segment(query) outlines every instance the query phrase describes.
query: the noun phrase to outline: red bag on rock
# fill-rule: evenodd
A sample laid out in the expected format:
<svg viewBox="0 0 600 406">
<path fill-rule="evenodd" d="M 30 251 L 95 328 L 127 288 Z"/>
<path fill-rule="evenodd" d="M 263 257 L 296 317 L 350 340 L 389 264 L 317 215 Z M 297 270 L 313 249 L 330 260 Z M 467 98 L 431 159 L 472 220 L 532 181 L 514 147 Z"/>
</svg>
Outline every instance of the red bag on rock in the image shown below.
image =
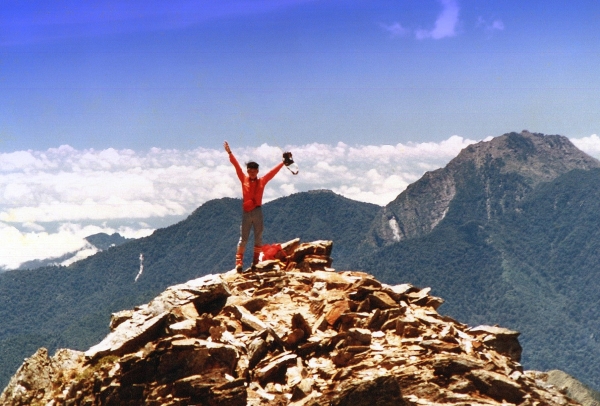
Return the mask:
<svg viewBox="0 0 600 406">
<path fill-rule="evenodd" d="M 262 259 L 263 261 L 267 260 L 280 259 L 285 258 L 285 253 L 284 253 L 280 244 L 274 244 L 270 245 L 263 245 L 262 250 L 263 255 Z"/>
</svg>

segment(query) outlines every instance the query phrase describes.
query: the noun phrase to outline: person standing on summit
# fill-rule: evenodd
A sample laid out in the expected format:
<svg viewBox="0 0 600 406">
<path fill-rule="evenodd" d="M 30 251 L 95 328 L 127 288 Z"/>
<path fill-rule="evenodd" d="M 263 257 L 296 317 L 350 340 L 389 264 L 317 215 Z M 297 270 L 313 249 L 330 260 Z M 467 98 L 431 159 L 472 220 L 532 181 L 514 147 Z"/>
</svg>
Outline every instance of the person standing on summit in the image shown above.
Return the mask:
<svg viewBox="0 0 600 406">
<path fill-rule="evenodd" d="M 280 170 L 286 161 L 286 157 L 291 157 L 291 153 L 287 152 L 283 153 L 283 161 L 274 167 L 262 177 L 258 178 L 259 167 L 258 163 L 251 161 L 246 163 L 246 168 L 247 174 L 244 173 L 240 165 L 231 150 L 227 141 L 224 141 L 224 147 L 229 156 L 230 161 L 234 166 L 242 187 L 243 204 L 242 205 L 243 211 L 240 236 L 235 257 L 235 267 L 238 272 L 241 272 L 243 268 L 243 259 L 245 248 L 249 238 L 250 230 L 254 228 L 254 244 L 252 269 L 258 262 L 262 246 L 263 220 L 263 216 L 261 207 L 263 194 L 265 186 Z"/>
</svg>

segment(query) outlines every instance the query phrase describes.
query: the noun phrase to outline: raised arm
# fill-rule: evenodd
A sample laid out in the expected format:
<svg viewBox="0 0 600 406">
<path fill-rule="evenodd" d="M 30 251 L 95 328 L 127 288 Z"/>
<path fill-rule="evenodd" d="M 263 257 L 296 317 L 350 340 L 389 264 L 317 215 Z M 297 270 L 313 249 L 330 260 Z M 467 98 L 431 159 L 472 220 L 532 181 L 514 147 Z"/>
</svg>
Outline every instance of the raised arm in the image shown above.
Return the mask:
<svg viewBox="0 0 600 406">
<path fill-rule="evenodd" d="M 271 180 L 279 171 L 284 165 L 285 159 L 285 154 L 284 156 L 284 160 L 280 163 L 274 167 L 267 173 L 262 177 L 265 183 Z"/>
<path fill-rule="evenodd" d="M 236 173 L 240 181 L 243 181 L 245 177 L 244 173 L 236 158 L 235 157 L 232 152 L 227 141 L 225 141 L 224 144 L 224 148 L 229 155 L 230 162 L 232 163 L 236 171 Z"/>
</svg>

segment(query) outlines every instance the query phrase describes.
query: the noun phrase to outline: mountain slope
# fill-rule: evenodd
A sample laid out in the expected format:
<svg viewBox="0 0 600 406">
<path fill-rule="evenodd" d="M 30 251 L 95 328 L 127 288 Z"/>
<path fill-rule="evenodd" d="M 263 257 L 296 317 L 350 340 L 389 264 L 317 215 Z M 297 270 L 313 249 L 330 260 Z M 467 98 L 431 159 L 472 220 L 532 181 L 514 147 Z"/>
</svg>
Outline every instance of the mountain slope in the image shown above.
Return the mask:
<svg viewBox="0 0 600 406">
<path fill-rule="evenodd" d="M 156 230 L 151 236 L 128 242 L 99 253 L 67 267 L 50 267 L 33 270 L 11 271 L 0 274 L 0 319 L 3 327 L 0 331 L 0 386 L 4 386 L 24 358 L 43 345 L 51 351 L 60 347 L 85 349 L 107 333 L 107 321 L 111 313 L 146 302 L 168 286 L 204 275 L 232 268 L 241 217 L 241 204 L 239 199 L 224 198 L 207 202 L 196 210 L 185 220 L 167 228 Z M 380 207 L 350 200 L 326 191 L 294 194 L 264 205 L 266 224 L 264 239 L 267 243 L 286 241 L 299 235 L 305 238 L 315 235 L 339 239 L 340 252 L 353 252 L 360 239 L 356 235 L 345 235 L 342 219 L 354 219 L 353 227 L 367 229 Z M 143 254 L 143 273 L 135 284 L 134 279 L 140 269 L 140 254 Z"/>
<path fill-rule="evenodd" d="M 495 322 L 521 332 L 521 341 L 525 350 L 523 361 L 527 367 L 542 370 L 558 367 L 595 387 L 599 386 L 600 346 L 596 337 L 600 321 L 594 306 L 600 299 L 600 270 L 596 249 L 599 239 L 585 228 L 598 226 L 597 214 L 600 210 L 600 205 L 596 205 L 588 214 L 597 218 L 594 222 L 588 222 L 585 214 L 570 217 L 565 213 L 554 220 L 544 219 L 544 231 L 531 234 L 533 220 L 521 217 L 512 220 L 514 228 L 503 224 L 511 232 L 499 230 L 476 221 L 463 222 L 462 215 L 454 216 L 452 208 L 442 223 L 432 232 L 426 236 L 405 241 L 379 249 L 377 254 L 363 260 L 359 266 L 389 284 L 403 279 L 418 286 L 432 286 L 434 293 L 447 299 L 442 309 L 444 313 L 470 324 Z M 594 187 L 600 178 L 600 170 L 589 172 L 590 177 L 596 176 L 594 182 L 578 185 Z M 536 202 L 553 200 L 537 196 L 523 201 L 523 206 Z M 569 232 L 562 236 L 565 231 L 559 224 L 570 223 Z M 541 211 L 536 208 L 528 214 L 537 218 Z M 542 236 L 551 242 L 534 240 L 534 236 Z M 546 185 L 552 196 L 556 191 L 551 185 Z M 589 226 L 576 226 L 581 220 Z M 566 179 L 579 174 L 565 174 Z"/>
<path fill-rule="evenodd" d="M 338 195 L 328 190 L 316 190 L 303 193 L 295 194 L 285 198 L 276 200 L 264 206 L 265 216 L 265 241 L 285 241 L 298 237 L 303 241 L 310 241 L 322 239 L 337 241 L 332 255 L 335 267 L 342 269 L 354 266 L 356 256 L 356 249 L 364 238 L 364 233 L 371 225 L 375 216 L 380 212 L 381 207 L 373 204 L 356 202 Z"/>
<path fill-rule="evenodd" d="M 564 137 L 513 133 L 464 151 L 444 169 L 429 174 L 389 205 L 378 219 L 368 238 L 371 248 L 376 242 L 381 246 L 372 253 L 365 253 L 360 267 L 387 282 L 405 280 L 420 286 L 431 286 L 435 293 L 448 299 L 443 309 L 448 314 L 470 324 L 497 322 L 522 332 L 522 341 L 526 355 L 523 360 L 528 367 L 545 370 L 555 365 L 596 388 L 600 387 L 600 345 L 596 337 L 600 321 L 594 305 L 600 298 L 600 263 L 597 249 L 600 244 L 600 206 L 597 192 L 600 188 L 600 170 L 596 161 L 573 149 Z M 394 240 L 379 231 L 390 223 L 380 220 L 395 210 L 399 225 L 408 223 L 401 215 L 415 205 L 410 196 L 428 196 L 432 189 L 448 182 L 452 179 L 453 195 L 444 202 L 443 216 L 436 219 L 423 215 L 418 219 L 428 225 Z"/>
</svg>

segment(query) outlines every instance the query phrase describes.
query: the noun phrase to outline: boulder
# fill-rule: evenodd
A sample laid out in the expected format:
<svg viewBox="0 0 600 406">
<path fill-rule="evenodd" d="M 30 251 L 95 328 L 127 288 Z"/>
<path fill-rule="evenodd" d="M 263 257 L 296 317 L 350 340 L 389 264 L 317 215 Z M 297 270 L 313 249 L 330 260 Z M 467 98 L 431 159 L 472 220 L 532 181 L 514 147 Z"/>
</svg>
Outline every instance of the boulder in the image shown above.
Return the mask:
<svg viewBox="0 0 600 406">
<path fill-rule="evenodd" d="M 120 355 L 133 351 L 147 342 L 157 338 L 160 331 L 164 328 L 167 317 L 174 309 L 193 303 L 196 308 L 204 306 L 217 300 L 226 298 L 230 294 L 227 285 L 217 275 L 209 275 L 202 278 L 190 281 L 185 284 L 172 286 L 147 305 L 141 306 L 128 317 L 123 316 L 127 313 L 120 312 L 118 319 L 124 319 L 114 323 L 114 327 L 105 339 L 85 352 L 86 357 L 95 358 L 111 354 Z"/>
<path fill-rule="evenodd" d="M 485 345 L 496 350 L 496 351 L 509 357 L 516 362 L 520 362 L 522 352 L 522 348 L 518 340 L 519 332 L 496 326 L 488 326 L 482 325 L 469 329 L 469 332 L 473 333 L 480 338 Z"/>
</svg>

